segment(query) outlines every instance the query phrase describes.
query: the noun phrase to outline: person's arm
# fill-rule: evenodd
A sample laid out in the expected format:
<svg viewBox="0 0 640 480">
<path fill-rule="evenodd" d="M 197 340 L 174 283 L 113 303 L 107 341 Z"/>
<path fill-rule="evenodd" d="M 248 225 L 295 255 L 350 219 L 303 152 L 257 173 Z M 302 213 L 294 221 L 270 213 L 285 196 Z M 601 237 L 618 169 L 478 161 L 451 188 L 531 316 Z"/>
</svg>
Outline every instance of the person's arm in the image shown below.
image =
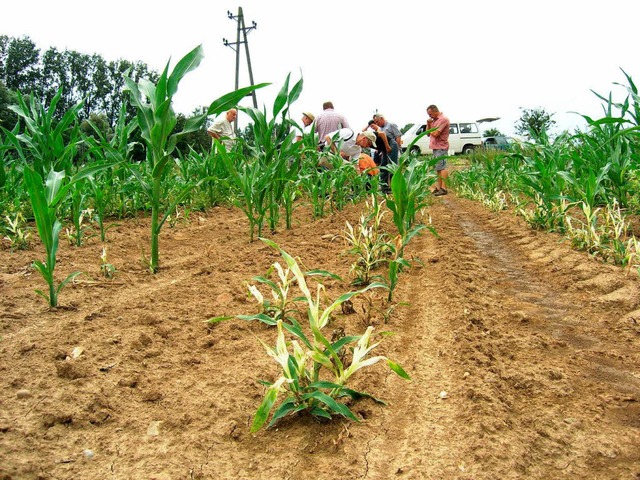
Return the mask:
<svg viewBox="0 0 640 480">
<path fill-rule="evenodd" d="M 385 146 L 385 149 L 387 153 L 390 153 L 391 152 L 391 148 L 388 142 L 388 139 L 385 132 L 380 129 L 378 131 L 378 137 L 379 135 L 382 139 Z"/>
<path fill-rule="evenodd" d="M 337 151 L 335 144 L 332 140 L 331 136 L 327 135 L 325 138 L 325 145 L 328 145 L 333 153 L 336 153 L 336 149 Z"/>
<path fill-rule="evenodd" d="M 207 132 L 212 138 L 216 139 L 220 139 L 221 137 L 221 130 L 219 122 L 216 122 L 211 125 L 207 131 Z"/>
<path fill-rule="evenodd" d="M 433 128 L 433 124 L 434 120 L 432 118 L 428 118 L 426 125 L 426 130 Z M 433 132 L 431 132 L 426 135 L 431 136 Z M 436 134 L 435 136 L 437 136 Z"/>
</svg>

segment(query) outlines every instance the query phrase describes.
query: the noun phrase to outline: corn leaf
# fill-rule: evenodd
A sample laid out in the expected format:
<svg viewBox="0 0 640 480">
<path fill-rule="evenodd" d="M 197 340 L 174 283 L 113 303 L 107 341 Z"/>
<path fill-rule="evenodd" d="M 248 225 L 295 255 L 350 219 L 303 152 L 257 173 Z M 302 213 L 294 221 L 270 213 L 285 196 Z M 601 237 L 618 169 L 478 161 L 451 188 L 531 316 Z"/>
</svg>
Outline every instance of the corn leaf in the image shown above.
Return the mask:
<svg viewBox="0 0 640 480">
<path fill-rule="evenodd" d="M 279 388 L 282 382 L 278 381 L 273 386 L 268 389 L 263 400 L 256 413 L 251 428 L 251 433 L 254 433 L 262 427 L 266 421 L 277 399 Z"/>
<path fill-rule="evenodd" d="M 272 427 L 276 421 L 285 416 L 296 411 L 299 411 L 305 408 L 297 405 L 295 398 L 289 398 L 282 403 L 275 412 L 268 426 L 268 428 Z"/>
<path fill-rule="evenodd" d="M 351 389 L 342 386 L 341 392 L 338 396 L 340 397 L 347 396 L 354 400 L 358 400 L 362 398 L 368 398 L 373 400 L 377 403 L 379 403 L 386 406 L 388 404 L 384 400 L 380 399 L 369 394 L 365 392 L 361 392 Z"/>
<path fill-rule="evenodd" d="M 204 57 L 203 46 L 199 45 L 181 59 L 176 65 L 168 79 L 167 86 L 167 95 L 170 97 L 176 93 L 178 89 L 178 84 L 185 75 L 198 67 Z"/>
<path fill-rule="evenodd" d="M 410 376 L 408 375 L 400 365 L 395 362 L 391 360 L 387 359 L 387 364 L 391 370 L 395 372 L 398 376 L 407 380 L 411 380 Z"/>
<path fill-rule="evenodd" d="M 313 398 L 326 405 L 331 410 L 345 417 L 358 422 L 360 421 L 351 411 L 347 406 L 343 404 L 338 402 L 334 399 L 328 395 L 322 392 L 318 391 L 314 391 L 304 395 L 303 398 L 308 399 Z"/>
</svg>

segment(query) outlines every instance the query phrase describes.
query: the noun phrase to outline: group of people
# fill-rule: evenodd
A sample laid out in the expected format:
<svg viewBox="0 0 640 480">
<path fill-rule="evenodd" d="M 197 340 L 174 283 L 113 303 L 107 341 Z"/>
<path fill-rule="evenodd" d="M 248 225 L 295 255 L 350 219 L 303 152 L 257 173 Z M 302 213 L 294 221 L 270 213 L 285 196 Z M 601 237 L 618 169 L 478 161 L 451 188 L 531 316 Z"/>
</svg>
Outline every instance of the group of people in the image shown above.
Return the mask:
<svg viewBox="0 0 640 480">
<path fill-rule="evenodd" d="M 332 102 L 324 102 L 322 112 L 316 116 L 307 111 L 303 112 L 302 119 L 303 130 L 296 131 L 296 141 L 302 141 L 303 135 L 312 134 L 317 135 L 319 150 L 339 154 L 344 162 L 353 163 L 360 173 L 366 173 L 370 175 L 380 175 L 380 185 L 384 193 L 390 193 L 391 176 L 388 170 L 376 168 L 386 166 L 392 163 L 397 164 L 402 145 L 402 134 L 397 125 L 388 121 L 383 113 L 376 113 L 361 131 L 355 132 L 350 126 L 346 118 L 335 110 Z M 446 158 L 449 148 L 449 120 L 434 104 L 427 107 L 427 128 L 434 157 L 440 158 L 435 167 L 437 179 L 432 193 L 437 196 L 447 194 L 446 181 L 448 174 Z M 233 123 L 237 116 L 237 109 L 231 108 L 208 128 L 208 133 L 212 138 L 221 141 L 227 149 L 232 148 L 235 137 Z M 334 164 L 326 157 L 321 157 L 319 167 L 332 168 Z M 373 157 L 364 153 L 361 149 L 372 149 Z"/>
</svg>

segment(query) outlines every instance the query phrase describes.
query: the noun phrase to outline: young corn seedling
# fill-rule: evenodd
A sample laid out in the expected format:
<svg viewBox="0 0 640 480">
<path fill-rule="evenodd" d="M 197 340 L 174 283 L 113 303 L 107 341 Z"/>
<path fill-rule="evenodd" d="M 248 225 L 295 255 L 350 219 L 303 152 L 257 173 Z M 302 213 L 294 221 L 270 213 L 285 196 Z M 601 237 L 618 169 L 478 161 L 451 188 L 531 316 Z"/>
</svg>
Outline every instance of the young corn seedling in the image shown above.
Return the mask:
<svg viewBox="0 0 640 480">
<path fill-rule="evenodd" d="M 271 325 L 275 325 L 277 321 L 291 319 L 289 313 L 295 310 L 294 305 L 295 299 L 291 299 L 289 295 L 291 285 L 295 282 L 295 278 L 291 273 L 289 268 L 285 269 L 276 261 L 269 269 L 265 276 L 255 276 L 253 280 L 269 287 L 273 301 L 266 299 L 255 285 L 247 285 L 250 293 L 257 300 L 260 305 L 262 310 L 258 316 L 250 316 L 242 319 L 256 319 Z M 279 281 L 275 281 L 270 278 L 275 270 Z M 261 317 L 263 315 L 267 316 L 265 318 Z"/>
<path fill-rule="evenodd" d="M 103 246 L 102 251 L 100 258 L 101 260 L 100 270 L 101 274 L 106 278 L 111 279 L 114 277 L 117 272 L 116 268 L 112 264 L 108 262 L 107 252 L 107 248 Z"/>
<path fill-rule="evenodd" d="M 369 327 L 362 336 L 342 336 L 334 340 L 326 337 L 321 330 L 329 323 L 331 314 L 354 296 L 383 285 L 372 284 L 361 290 L 343 294 L 326 308 L 322 308 L 321 300 L 325 287 L 318 283 L 316 295 L 312 295 L 307 283 L 307 276 L 324 272 L 313 271 L 305 274 L 295 259 L 269 239 L 261 239 L 266 244 L 279 251 L 288 268 L 278 268 L 280 283 L 268 283 L 272 289 L 289 294 L 289 288 L 295 283 L 303 295 L 300 299 L 306 303 L 311 336 L 307 334 L 295 318 L 287 318 L 287 323 L 279 317 L 277 321 L 265 314 L 235 317 L 247 320 L 260 320 L 277 326 L 277 338 L 275 349 L 261 341 L 267 352 L 279 365 L 282 370 L 281 376 L 274 383 L 262 382 L 268 387 L 265 396 L 255 415 L 251 428 L 252 433 L 265 426 L 271 415 L 270 427 L 280 419 L 288 415 L 304 411 L 318 417 L 331 419 L 333 415 L 340 415 L 355 421 L 359 420 L 340 399 L 346 396 L 354 400 L 366 397 L 385 403 L 366 393 L 350 389 L 347 384 L 358 370 L 384 360 L 392 371 L 402 378 L 409 379 L 405 371 L 396 363 L 384 356 L 366 357 L 379 343 L 370 344 L 373 327 Z M 344 359 L 350 345 L 354 345 L 351 363 L 345 363 Z M 214 323 L 231 317 L 219 317 L 208 321 Z M 285 331 L 294 338 L 290 343 L 285 338 Z M 285 397 L 276 409 L 276 402 L 280 396 Z M 265 299 L 254 293 L 257 299 Z"/>
<path fill-rule="evenodd" d="M 29 195 L 38 233 L 46 252 L 46 262 L 35 261 L 34 266 L 42 276 L 49 288 L 47 294 L 40 290 L 35 291 L 46 299 L 51 307 L 58 307 L 58 295 L 63 287 L 82 272 L 74 272 L 67 276 L 61 283 L 56 286 L 54 276 L 56 261 L 56 256 L 59 244 L 59 237 L 62 226 L 56 215 L 56 208 L 67 195 L 70 187 L 74 183 L 106 167 L 99 165 L 87 167 L 71 178 L 70 182 L 64 185 L 65 173 L 51 170 L 48 175 L 45 182 L 40 175 L 30 167 L 24 166 L 24 179 Z"/>
<path fill-rule="evenodd" d="M 21 212 L 17 212 L 12 219 L 9 215 L 5 215 L 6 226 L 4 239 L 12 250 L 14 249 L 23 250 L 29 248 L 29 239 L 31 236 L 31 229 L 27 226 L 24 217 Z"/>
<path fill-rule="evenodd" d="M 273 357 L 282 369 L 282 375 L 272 384 L 266 384 L 268 388 L 262 403 L 255 414 L 251 429 L 252 433 L 259 430 L 267 421 L 280 394 L 286 396 L 273 414 L 269 426 L 273 425 L 280 418 L 297 412 L 306 411 L 315 416 L 330 419 L 334 413 L 358 422 L 358 419 L 345 404 L 338 401 L 341 397 L 349 397 L 355 400 L 365 397 L 375 398 L 368 394 L 348 388 L 346 384 L 357 371 L 385 359 L 389 368 L 402 378 L 410 378 L 398 364 L 384 356 L 366 357 L 379 343 L 370 344 L 373 327 L 369 326 L 362 336 L 344 336 L 332 343 L 321 331 L 329 321 L 332 312 L 354 296 L 381 285 L 373 284 L 362 290 L 343 294 L 328 307 L 322 310 L 320 298 L 323 285 L 319 284 L 315 299 L 308 287 L 305 276 L 294 258 L 270 240 L 261 239 L 266 243 L 279 251 L 286 262 L 307 302 L 309 323 L 312 335 L 309 339 L 298 326 L 288 326 L 280 320 L 277 322 L 278 336 L 275 349 L 263 343 L 268 354 Z M 351 363 L 347 364 L 343 363 L 343 351 L 350 344 L 354 344 Z M 291 352 L 284 336 L 284 327 L 296 338 L 290 342 Z"/>
<path fill-rule="evenodd" d="M 93 209 L 88 208 L 79 212 L 77 216 L 75 210 L 73 212 L 73 224 L 70 228 L 65 228 L 65 232 L 70 244 L 74 246 L 81 246 L 84 238 L 90 238 L 95 235 L 90 233 L 91 229 L 90 224 L 95 220 Z"/>
<path fill-rule="evenodd" d="M 381 223 L 384 213 L 376 199 L 375 195 L 372 195 L 372 204 L 366 203 L 367 212 L 361 215 L 359 224 L 354 228 L 347 220 L 343 237 L 350 247 L 346 252 L 357 256 L 356 260 L 352 266 L 350 273 L 354 279 L 352 285 L 368 285 L 376 268 L 387 262 L 391 251 L 385 235 L 381 230 Z"/>
</svg>

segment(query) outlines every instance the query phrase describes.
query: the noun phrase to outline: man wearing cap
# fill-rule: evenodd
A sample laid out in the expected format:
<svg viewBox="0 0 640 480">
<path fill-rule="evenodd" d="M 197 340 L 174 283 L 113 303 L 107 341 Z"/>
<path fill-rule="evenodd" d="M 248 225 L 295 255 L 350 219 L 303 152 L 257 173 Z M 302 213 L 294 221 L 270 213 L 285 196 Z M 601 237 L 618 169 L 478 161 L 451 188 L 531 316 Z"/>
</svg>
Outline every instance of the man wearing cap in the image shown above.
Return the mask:
<svg viewBox="0 0 640 480">
<path fill-rule="evenodd" d="M 296 129 L 296 136 L 295 141 L 297 142 L 301 141 L 304 135 L 308 135 L 313 133 L 313 121 L 315 120 L 315 116 L 309 112 L 303 112 L 302 121 L 304 126 L 303 130 Z"/>
<path fill-rule="evenodd" d="M 342 158 L 346 161 L 353 161 L 357 160 L 361 153 L 363 148 L 370 148 L 375 145 L 375 135 L 369 131 L 356 133 L 348 127 L 328 133 L 324 139 L 326 144 L 333 153 L 339 153 Z M 323 157 L 320 162 L 320 165 L 329 168 L 330 161 Z"/>
</svg>

